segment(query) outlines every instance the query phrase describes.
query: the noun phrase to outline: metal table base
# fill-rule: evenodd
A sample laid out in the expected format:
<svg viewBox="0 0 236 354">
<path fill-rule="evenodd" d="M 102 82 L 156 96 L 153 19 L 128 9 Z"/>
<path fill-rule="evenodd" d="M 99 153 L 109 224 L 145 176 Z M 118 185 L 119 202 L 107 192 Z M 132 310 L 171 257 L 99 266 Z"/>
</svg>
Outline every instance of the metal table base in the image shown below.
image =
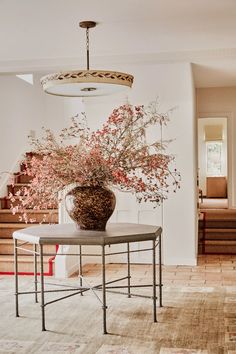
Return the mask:
<svg viewBox="0 0 236 354">
<path fill-rule="evenodd" d="M 127 243 L 127 250 L 122 252 L 111 252 L 106 253 L 106 245 L 101 245 L 101 257 L 102 279 L 101 284 L 93 286 L 83 286 L 84 282 L 82 264 L 82 256 L 94 256 L 95 254 L 82 253 L 82 245 L 79 245 L 79 253 L 67 254 L 72 256 L 79 255 L 79 270 L 80 278 L 78 287 L 70 287 L 67 285 L 50 284 L 65 287 L 62 289 L 57 289 L 45 290 L 44 269 L 44 265 L 43 260 L 44 256 L 51 256 L 56 254 L 44 254 L 44 244 L 33 244 L 33 249 L 31 250 L 22 246 L 31 242 L 26 242 L 18 244 L 19 240 L 15 238 L 14 241 L 14 254 L 15 276 L 15 303 L 16 317 L 19 317 L 19 295 L 34 294 L 35 303 L 38 303 L 38 296 L 40 293 L 41 303 L 41 315 L 42 331 L 46 331 L 46 326 L 45 307 L 51 304 L 76 295 L 83 295 L 85 292 L 90 290 L 95 293 L 102 305 L 103 315 L 103 334 L 107 334 L 107 308 L 106 293 L 109 292 L 117 293 L 127 295 L 129 298 L 133 296 L 148 298 L 153 299 L 153 321 L 157 323 L 157 286 L 159 293 L 159 307 L 162 307 L 162 255 L 161 234 L 154 240 L 152 240 L 152 247 L 143 249 L 134 250 L 130 250 L 130 242 Z M 131 284 L 130 253 L 148 251 L 152 250 L 152 284 L 147 284 L 139 285 Z M 32 254 L 34 261 L 34 291 L 19 291 L 19 279 L 18 262 L 20 255 L 18 250 L 23 250 Z M 127 252 L 127 276 L 107 282 L 106 281 L 106 256 L 113 255 L 123 254 Z M 68 291 L 73 293 L 63 296 L 47 302 L 45 302 L 45 293 L 55 293 L 66 292 Z M 131 292 L 131 289 L 144 288 L 147 287 L 152 287 L 152 296 L 137 294 Z M 158 281 L 157 283 L 156 260 L 156 249 L 158 246 L 159 264 L 159 272 Z M 38 288 L 38 273 L 37 260 L 38 256 L 40 260 L 40 291 Z M 127 279 L 127 285 L 115 285 L 113 284 L 126 279 Z M 101 300 L 95 292 L 100 290 L 102 291 L 102 298 Z M 127 289 L 127 291 L 120 291 L 123 290 Z"/>
</svg>

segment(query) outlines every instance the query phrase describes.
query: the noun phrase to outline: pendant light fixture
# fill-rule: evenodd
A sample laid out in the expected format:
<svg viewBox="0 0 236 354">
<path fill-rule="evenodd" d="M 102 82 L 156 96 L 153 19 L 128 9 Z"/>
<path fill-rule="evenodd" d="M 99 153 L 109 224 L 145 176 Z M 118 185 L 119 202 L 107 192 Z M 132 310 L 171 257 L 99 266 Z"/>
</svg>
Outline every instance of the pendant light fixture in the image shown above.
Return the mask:
<svg viewBox="0 0 236 354">
<path fill-rule="evenodd" d="M 89 45 L 89 29 L 96 27 L 96 22 L 90 21 L 84 21 L 79 23 L 80 27 L 86 30 L 86 39 L 87 61 L 87 70 L 81 70 L 60 72 L 49 74 L 41 78 L 41 83 L 44 91 L 49 94 L 68 97 L 78 97 L 101 96 L 116 93 L 126 87 L 131 88 L 133 81 L 133 76 L 129 74 L 115 71 L 97 70 L 90 70 Z"/>
</svg>

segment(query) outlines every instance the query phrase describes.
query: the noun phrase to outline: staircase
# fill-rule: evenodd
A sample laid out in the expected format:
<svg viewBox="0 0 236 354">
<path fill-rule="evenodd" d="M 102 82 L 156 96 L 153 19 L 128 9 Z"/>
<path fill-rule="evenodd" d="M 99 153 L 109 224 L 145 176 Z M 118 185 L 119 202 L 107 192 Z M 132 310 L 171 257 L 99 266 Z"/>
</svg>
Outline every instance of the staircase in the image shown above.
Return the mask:
<svg viewBox="0 0 236 354">
<path fill-rule="evenodd" d="M 198 246 L 199 254 L 205 254 L 203 253 L 214 254 L 236 254 L 236 209 L 202 209 L 199 220 L 199 231 Z"/>
<path fill-rule="evenodd" d="M 6 197 L 0 198 L 0 274 L 14 274 L 14 253 L 12 233 L 15 231 L 31 226 L 31 224 L 26 224 L 23 220 L 19 219 L 20 214 L 16 213 L 14 216 L 10 209 L 12 203 L 7 195 Z M 47 222 L 54 223 L 58 223 L 58 210 L 56 209 L 36 211 L 28 208 L 27 213 L 29 217 L 35 219 L 34 225 L 41 223 L 45 215 L 47 216 Z M 19 273 L 23 275 L 33 275 L 33 262 L 34 262 L 32 254 L 19 250 Z M 30 182 L 30 177 L 25 174 L 15 173 L 15 182 L 14 186 L 10 185 L 7 186 L 7 192 L 15 195 L 16 191 Z M 45 275 L 53 275 L 53 263 L 55 256 L 44 256 L 44 263 Z M 45 253 L 55 254 L 57 249 L 54 245 L 45 246 Z M 24 166 L 23 163 L 20 167 L 22 173 L 24 173 Z M 32 249 L 32 245 L 23 246 L 28 248 Z M 14 204 L 17 205 L 17 196 Z"/>
</svg>

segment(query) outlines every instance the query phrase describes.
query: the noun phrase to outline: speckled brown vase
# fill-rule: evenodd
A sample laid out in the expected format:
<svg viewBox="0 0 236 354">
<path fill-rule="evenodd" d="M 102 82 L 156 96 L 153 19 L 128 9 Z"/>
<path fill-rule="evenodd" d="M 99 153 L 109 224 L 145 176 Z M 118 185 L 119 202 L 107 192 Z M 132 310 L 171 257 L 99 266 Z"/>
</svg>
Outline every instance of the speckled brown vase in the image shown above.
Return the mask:
<svg viewBox="0 0 236 354">
<path fill-rule="evenodd" d="M 76 187 L 69 192 L 66 196 L 66 208 L 69 215 L 71 219 L 75 221 L 80 229 L 91 230 L 105 230 L 106 224 L 108 220 L 112 214 L 115 208 L 116 202 L 115 194 L 110 190 L 106 188 L 98 187 L 84 187 Z"/>
</svg>

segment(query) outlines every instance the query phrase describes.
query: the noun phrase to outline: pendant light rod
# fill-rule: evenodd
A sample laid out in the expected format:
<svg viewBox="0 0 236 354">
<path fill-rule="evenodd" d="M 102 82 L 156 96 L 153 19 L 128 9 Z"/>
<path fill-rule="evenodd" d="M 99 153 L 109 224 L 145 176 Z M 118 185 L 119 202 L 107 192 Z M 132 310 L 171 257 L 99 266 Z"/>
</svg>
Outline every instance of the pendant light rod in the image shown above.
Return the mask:
<svg viewBox="0 0 236 354">
<path fill-rule="evenodd" d="M 86 44 L 87 60 L 87 70 L 90 70 L 89 52 L 89 29 L 92 28 L 96 27 L 96 22 L 92 21 L 83 21 L 79 23 L 79 25 L 81 28 L 85 28 L 86 30 Z"/>
<path fill-rule="evenodd" d="M 89 64 L 89 28 L 87 28 L 86 31 L 86 43 L 87 57 L 87 70 L 88 70 L 90 69 Z"/>
</svg>

